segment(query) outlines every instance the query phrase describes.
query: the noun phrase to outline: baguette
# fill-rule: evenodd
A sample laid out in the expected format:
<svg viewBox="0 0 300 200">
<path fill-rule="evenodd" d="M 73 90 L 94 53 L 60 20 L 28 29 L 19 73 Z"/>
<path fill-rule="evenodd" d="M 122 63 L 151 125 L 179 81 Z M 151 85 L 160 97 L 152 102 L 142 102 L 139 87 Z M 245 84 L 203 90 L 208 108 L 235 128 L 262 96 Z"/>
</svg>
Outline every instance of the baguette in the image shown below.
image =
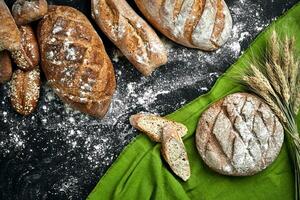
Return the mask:
<svg viewBox="0 0 300 200">
<path fill-rule="evenodd" d="M 0 83 L 3 83 L 10 80 L 12 73 L 12 65 L 10 57 L 8 51 L 5 50 L 0 52 Z"/>
<path fill-rule="evenodd" d="M 183 180 L 186 181 L 189 179 L 191 173 L 190 170 L 190 166 L 186 150 L 183 142 L 180 136 L 178 130 L 172 125 L 174 124 L 166 124 L 163 129 L 161 152 L 165 160 L 169 165 L 173 172 Z"/>
<path fill-rule="evenodd" d="M 100 28 L 106 35 L 121 51 L 127 58 L 143 75 L 148 76 L 157 68 L 167 62 L 167 52 L 164 46 L 152 28 L 140 17 L 134 11 L 125 0 L 92 0 L 92 16 Z"/>
<path fill-rule="evenodd" d="M 215 50 L 224 44 L 229 37 L 232 27 L 232 19 L 228 8 L 224 0 L 183 0 L 179 1 L 169 0 L 161 1 L 163 0 L 135 0 L 137 6 L 151 24 L 162 33 L 175 42 L 188 47 L 202 49 L 200 50 L 210 51 Z"/>
<path fill-rule="evenodd" d="M 130 120 L 131 125 L 144 133 L 152 140 L 156 142 L 160 142 L 162 141 L 162 137 L 163 127 L 167 124 L 172 124 L 177 131 L 181 138 L 182 137 L 187 134 L 187 128 L 183 124 L 169 120 L 165 118 L 158 116 L 150 114 L 139 113 L 139 114 L 132 115 L 129 120 Z"/>
<path fill-rule="evenodd" d="M 39 24 L 38 31 L 38 35 L 42 67 L 49 84 L 63 101 L 76 109 L 93 116 L 102 118 L 106 113 L 110 105 L 111 99 L 116 87 L 114 71 L 112 64 L 104 48 L 102 41 L 93 27 L 86 17 L 82 13 L 75 9 L 67 6 L 51 6 L 46 14 Z"/>
<path fill-rule="evenodd" d="M 15 20 L 17 25 L 25 25 L 32 22 L 37 20 L 41 18 L 46 14 L 48 9 L 48 5 L 46 0 L 17 0 L 13 5 L 12 10 L 12 14 Z"/>
</svg>

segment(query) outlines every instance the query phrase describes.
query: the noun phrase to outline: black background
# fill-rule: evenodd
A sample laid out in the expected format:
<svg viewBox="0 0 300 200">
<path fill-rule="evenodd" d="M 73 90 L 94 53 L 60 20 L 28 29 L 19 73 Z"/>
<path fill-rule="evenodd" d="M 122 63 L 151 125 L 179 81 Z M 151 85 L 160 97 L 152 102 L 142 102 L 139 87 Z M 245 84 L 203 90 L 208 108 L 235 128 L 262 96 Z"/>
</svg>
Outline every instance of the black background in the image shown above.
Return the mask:
<svg viewBox="0 0 300 200">
<path fill-rule="evenodd" d="M 105 119 L 101 120 L 89 117 L 66 107 L 57 97 L 53 96 L 49 88 L 44 83 L 38 108 L 31 116 L 23 117 L 14 112 L 10 105 L 8 95 L 9 83 L 0 86 L 0 199 L 6 200 L 17 199 L 85 199 L 101 177 L 123 149 L 138 133 L 129 126 L 128 119 L 130 114 L 142 111 L 154 112 L 163 115 L 170 113 L 207 91 L 213 84 L 219 75 L 225 71 L 249 45 L 261 30 L 297 2 L 296 0 L 282 1 L 267 0 L 263 1 L 249 0 L 227 0 L 237 30 L 225 46 L 220 51 L 213 53 L 203 53 L 177 45 L 160 35 L 167 44 L 171 46 L 168 64 L 160 68 L 149 78 L 142 77 L 128 62 L 124 57 L 113 59 L 118 85 L 118 89 L 110 110 Z M 90 2 L 82 0 L 50 0 L 48 4 L 60 4 L 72 6 L 84 12 L 90 20 Z M 94 24 L 93 24 L 101 37 L 111 58 L 118 54 L 115 48 Z M 232 50 L 235 44 L 242 48 L 236 52 Z M 247 37 L 241 39 L 241 32 L 246 33 Z M 6 0 L 10 8 L 14 1 Z M 128 2 L 137 10 L 133 1 Z"/>
</svg>

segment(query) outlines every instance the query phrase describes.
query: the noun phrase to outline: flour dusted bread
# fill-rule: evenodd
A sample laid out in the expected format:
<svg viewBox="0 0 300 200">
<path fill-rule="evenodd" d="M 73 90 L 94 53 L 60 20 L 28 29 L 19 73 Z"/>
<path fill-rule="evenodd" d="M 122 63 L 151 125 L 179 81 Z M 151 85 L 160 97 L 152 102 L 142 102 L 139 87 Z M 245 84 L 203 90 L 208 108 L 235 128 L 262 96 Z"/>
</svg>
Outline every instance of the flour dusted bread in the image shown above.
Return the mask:
<svg viewBox="0 0 300 200">
<path fill-rule="evenodd" d="M 36 37 L 35 37 L 33 29 L 28 25 L 24 25 L 26 26 L 20 26 L 19 29 L 21 37 L 21 43 L 18 49 L 14 51 L 11 53 L 14 60 L 18 67 L 23 70 L 30 70 L 36 67 L 39 63 L 39 51 Z"/>
<path fill-rule="evenodd" d="M 29 23 L 37 20 L 41 18 L 46 14 L 48 9 L 48 5 L 46 0 L 16 0 L 13 5 L 12 9 L 12 13 L 17 25 L 25 25 Z"/>
<path fill-rule="evenodd" d="M 284 137 L 284 131 L 282 126 L 278 119 L 268 106 L 257 97 L 246 93 L 234 93 L 215 103 L 203 113 L 199 121 L 196 136 L 196 142 L 197 148 L 204 162 L 212 169 L 222 174 L 237 176 L 243 176 L 252 175 L 264 169 L 272 163 L 280 152 Z"/>
<path fill-rule="evenodd" d="M 114 71 L 112 64 L 104 48 L 102 41 L 86 17 L 80 12 L 73 8 L 65 6 L 51 6 L 46 14 L 39 24 L 38 31 L 38 35 L 41 58 L 42 68 L 50 85 L 61 99 L 75 108 L 88 114 L 98 117 L 103 117 L 106 113 L 109 107 L 116 85 Z"/>
<path fill-rule="evenodd" d="M 36 68 L 30 71 L 26 71 L 26 72 L 19 69 L 14 72 L 12 78 L 11 83 L 10 98 L 12 106 L 17 112 L 23 115 L 28 115 L 32 113 L 35 109 L 38 103 L 39 96 L 40 92 L 40 71 L 38 67 L 36 67 Z"/>
<path fill-rule="evenodd" d="M 12 65 L 8 50 L 7 52 L 5 49 L 4 51 L 0 51 L 0 84 L 10 80 L 12 73 Z"/>
<path fill-rule="evenodd" d="M 189 179 L 190 175 L 190 166 L 186 150 L 183 142 L 176 127 L 171 123 L 167 123 L 163 128 L 162 143 L 161 152 L 164 158 L 169 165 L 173 172 L 183 180 L 186 181 Z"/>
<path fill-rule="evenodd" d="M 180 137 L 183 137 L 187 132 L 187 128 L 183 124 L 169 120 L 165 118 L 151 114 L 145 113 L 140 113 L 138 114 L 133 115 L 130 117 L 130 121 L 131 125 L 144 133 L 149 136 L 150 139 L 156 142 L 160 142 L 162 141 L 163 127 L 167 124 L 174 126 Z"/>
<path fill-rule="evenodd" d="M 215 50 L 224 44 L 229 37 L 232 27 L 232 19 L 228 8 L 224 0 L 178 0 L 180 1 L 168 0 L 163 1 L 161 0 L 135 0 L 138 7 L 151 24 L 166 36 L 173 40 L 173 41 L 188 47 L 201 49 L 203 50 L 210 51 Z"/>
<path fill-rule="evenodd" d="M 95 20 L 101 29 L 107 36 L 121 51 L 127 58 L 143 75 L 148 76 L 157 68 L 167 62 L 167 51 L 157 35 L 149 25 L 140 17 L 134 11 L 125 0 L 92 0 L 92 15 Z"/>
</svg>

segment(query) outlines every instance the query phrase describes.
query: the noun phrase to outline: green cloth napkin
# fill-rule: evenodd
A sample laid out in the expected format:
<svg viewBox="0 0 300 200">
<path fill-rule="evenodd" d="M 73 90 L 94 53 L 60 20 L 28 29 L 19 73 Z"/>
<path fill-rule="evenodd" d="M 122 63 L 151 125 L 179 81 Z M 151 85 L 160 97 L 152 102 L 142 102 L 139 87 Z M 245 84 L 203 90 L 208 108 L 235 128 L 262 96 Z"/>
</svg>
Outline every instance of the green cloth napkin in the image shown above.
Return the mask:
<svg viewBox="0 0 300 200">
<path fill-rule="evenodd" d="M 191 178 L 186 182 L 182 181 L 173 174 L 167 164 L 163 159 L 160 153 L 160 144 L 150 141 L 145 135 L 140 135 L 130 144 L 126 148 L 110 168 L 87 198 L 89 200 L 128 200 L 167 199 L 176 200 L 195 199 L 199 200 L 218 199 L 239 200 L 246 199 L 265 200 L 270 199 L 274 200 L 278 199 L 283 200 L 293 199 L 294 195 L 293 169 L 287 151 L 286 145 L 284 145 L 277 159 L 265 170 L 253 176 L 245 177 L 233 177 L 221 175 L 209 169 L 203 162 L 196 149 L 194 136 L 197 123 L 202 112 L 212 103 L 228 94 L 244 90 L 233 81 L 230 77 L 235 76 L 237 72 L 241 73 L 245 68 L 245 64 L 251 56 L 260 56 L 264 51 L 266 44 L 266 40 L 270 35 L 270 30 L 274 28 L 280 33 L 285 33 L 296 36 L 297 42 L 297 49 L 300 50 L 300 5 L 299 3 L 266 29 L 267 30 L 258 36 L 251 46 L 241 57 L 224 75 L 220 77 L 210 92 L 196 99 L 175 112 L 166 117 L 182 123 L 188 127 L 188 135 L 184 137 L 184 141 L 188 154 L 191 166 Z M 296 123 L 300 124 L 300 115 Z"/>
</svg>

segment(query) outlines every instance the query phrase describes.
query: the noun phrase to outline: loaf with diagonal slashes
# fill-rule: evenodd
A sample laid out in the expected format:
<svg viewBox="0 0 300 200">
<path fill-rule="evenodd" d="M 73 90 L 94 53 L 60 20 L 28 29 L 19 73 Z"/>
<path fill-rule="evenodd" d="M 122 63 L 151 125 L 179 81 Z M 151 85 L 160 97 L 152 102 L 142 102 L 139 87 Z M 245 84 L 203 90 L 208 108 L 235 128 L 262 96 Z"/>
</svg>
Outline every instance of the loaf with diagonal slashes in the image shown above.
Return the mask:
<svg viewBox="0 0 300 200">
<path fill-rule="evenodd" d="M 173 41 L 188 47 L 201 49 L 203 50 L 210 51 L 215 50 L 224 44 L 229 37 L 232 27 L 232 19 L 228 8 L 224 0 L 135 0 L 137 6 L 151 24 L 166 36 L 173 40 Z"/>
</svg>

